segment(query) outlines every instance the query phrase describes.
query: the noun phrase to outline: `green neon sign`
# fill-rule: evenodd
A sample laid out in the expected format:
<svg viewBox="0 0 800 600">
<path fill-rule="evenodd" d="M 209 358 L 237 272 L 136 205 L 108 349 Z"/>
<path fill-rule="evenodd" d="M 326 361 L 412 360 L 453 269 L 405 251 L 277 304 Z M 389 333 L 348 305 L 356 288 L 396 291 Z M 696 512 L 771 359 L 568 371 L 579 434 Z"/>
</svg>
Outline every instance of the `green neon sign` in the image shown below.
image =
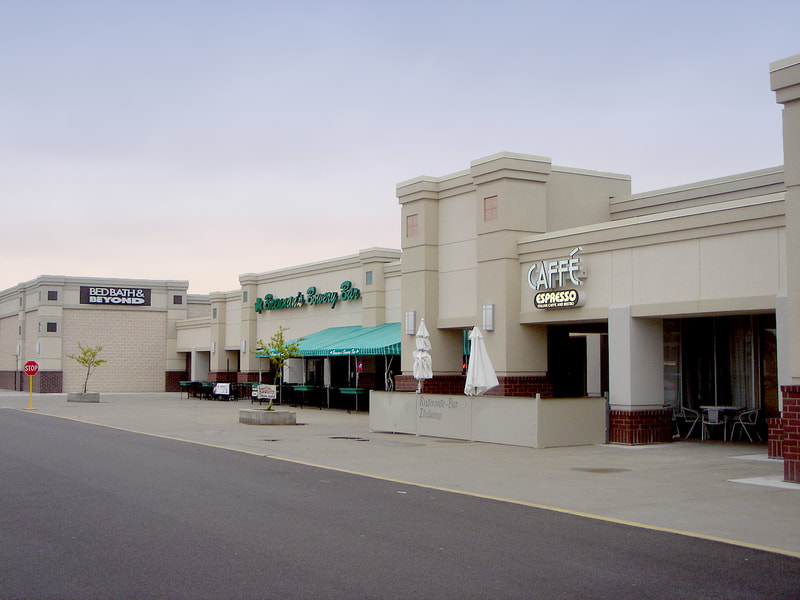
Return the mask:
<svg viewBox="0 0 800 600">
<path fill-rule="evenodd" d="M 310 286 L 305 293 L 299 291 L 296 295 L 282 298 L 275 298 L 273 294 L 267 294 L 262 298 L 256 298 L 253 309 L 259 314 L 264 311 L 294 308 L 299 308 L 309 305 L 315 305 L 330 304 L 333 310 L 339 301 L 349 301 L 361 299 L 360 289 L 353 286 L 351 281 L 344 281 L 340 286 L 340 291 L 319 292 L 315 286 Z"/>
</svg>

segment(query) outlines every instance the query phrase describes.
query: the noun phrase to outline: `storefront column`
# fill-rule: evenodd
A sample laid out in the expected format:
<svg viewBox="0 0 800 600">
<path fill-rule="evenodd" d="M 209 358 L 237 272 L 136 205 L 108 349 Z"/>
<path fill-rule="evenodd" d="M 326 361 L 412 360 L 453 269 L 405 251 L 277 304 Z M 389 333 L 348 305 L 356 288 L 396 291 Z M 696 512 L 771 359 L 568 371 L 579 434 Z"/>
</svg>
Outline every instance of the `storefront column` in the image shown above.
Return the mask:
<svg viewBox="0 0 800 600">
<path fill-rule="evenodd" d="M 608 320 L 609 346 L 609 441 L 613 443 L 634 444 L 647 444 L 671 441 L 671 410 L 664 408 L 663 343 L 663 323 L 661 319 L 632 318 L 631 306 L 610 306 Z"/>
<path fill-rule="evenodd" d="M 237 378 L 239 382 L 256 381 L 258 377 L 260 359 L 255 356 L 257 337 L 257 315 L 254 307 L 258 292 L 257 281 L 254 275 L 248 274 L 240 277 L 242 301 L 240 324 L 240 348 L 239 371 Z"/>
<path fill-rule="evenodd" d="M 778 333 L 784 336 L 782 346 L 788 352 L 788 360 L 781 360 L 780 367 L 788 364 L 789 373 L 779 373 L 779 381 L 785 385 L 800 385 L 800 54 L 792 57 L 775 62 L 770 65 L 771 88 L 776 94 L 776 101 L 783 106 L 784 172 L 786 189 L 785 204 L 786 265 L 787 281 L 786 312 L 785 327 Z"/>
<path fill-rule="evenodd" d="M 782 447 L 782 454 L 784 462 L 784 480 L 800 484 L 800 386 L 782 386 L 783 408 L 781 423 L 783 432 Z"/>
<path fill-rule="evenodd" d="M 800 483 L 800 54 L 770 64 L 770 82 L 778 103 L 783 105 L 784 172 L 786 189 L 785 204 L 785 218 L 787 293 L 778 306 L 776 312 L 779 348 L 779 382 L 781 386 L 781 408 L 782 450 L 784 461 L 785 480 Z"/>
</svg>

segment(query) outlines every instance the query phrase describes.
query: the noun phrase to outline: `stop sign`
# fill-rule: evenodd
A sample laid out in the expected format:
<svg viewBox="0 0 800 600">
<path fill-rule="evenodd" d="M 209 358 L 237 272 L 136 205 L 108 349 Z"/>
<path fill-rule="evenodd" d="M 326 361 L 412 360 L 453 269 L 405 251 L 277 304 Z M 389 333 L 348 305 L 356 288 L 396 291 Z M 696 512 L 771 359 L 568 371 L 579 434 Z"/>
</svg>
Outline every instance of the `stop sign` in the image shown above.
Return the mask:
<svg viewBox="0 0 800 600">
<path fill-rule="evenodd" d="M 29 361 L 24 364 L 23 370 L 27 375 L 32 376 L 37 373 L 39 369 L 39 365 L 34 361 Z"/>
</svg>

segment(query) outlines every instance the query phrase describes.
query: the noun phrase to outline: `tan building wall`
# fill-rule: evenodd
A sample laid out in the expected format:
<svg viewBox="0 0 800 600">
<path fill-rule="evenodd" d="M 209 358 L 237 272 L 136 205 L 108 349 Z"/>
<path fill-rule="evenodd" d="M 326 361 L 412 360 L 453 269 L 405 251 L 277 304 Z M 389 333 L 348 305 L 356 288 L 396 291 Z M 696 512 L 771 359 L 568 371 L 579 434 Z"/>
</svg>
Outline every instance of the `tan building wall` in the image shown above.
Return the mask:
<svg viewBox="0 0 800 600">
<path fill-rule="evenodd" d="M 69 311 L 64 327 L 62 339 L 65 359 L 63 363 L 64 390 L 68 392 L 82 391 L 86 370 L 74 361 L 65 357 L 69 354 L 79 353 L 78 342 L 86 346 L 104 346 L 100 357 L 108 362 L 100 366 L 90 378 L 88 391 L 100 392 L 125 391 L 149 392 L 164 391 L 164 367 L 166 360 L 165 334 L 167 321 L 165 312 L 126 311 L 123 315 L 116 311 L 76 310 Z"/>
<path fill-rule="evenodd" d="M 105 345 L 102 358 L 110 361 L 93 376 L 90 384 L 95 384 L 94 377 L 98 378 L 96 391 L 114 391 L 123 392 L 177 390 L 177 380 L 185 369 L 185 358 L 177 353 L 177 322 L 186 319 L 188 281 L 172 281 L 42 276 L 0 292 L 0 319 L 5 324 L 0 332 L 0 348 L 20 345 L 19 365 L 34 359 L 39 365 L 39 374 L 35 377 L 34 390 L 49 392 L 67 391 L 65 386 L 76 386 L 76 364 L 65 356 L 77 351 L 77 342 L 92 346 Z M 142 304 L 125 303 L 120 296 L 108 295 L 106 303 L 96 294 L 90 298 L 90 288 L 108 290 L 124 288 L 142 296 Z M 10 389 L 18 378 L 16 361 L 0 362 L 0 385 Z"/>
</svg>

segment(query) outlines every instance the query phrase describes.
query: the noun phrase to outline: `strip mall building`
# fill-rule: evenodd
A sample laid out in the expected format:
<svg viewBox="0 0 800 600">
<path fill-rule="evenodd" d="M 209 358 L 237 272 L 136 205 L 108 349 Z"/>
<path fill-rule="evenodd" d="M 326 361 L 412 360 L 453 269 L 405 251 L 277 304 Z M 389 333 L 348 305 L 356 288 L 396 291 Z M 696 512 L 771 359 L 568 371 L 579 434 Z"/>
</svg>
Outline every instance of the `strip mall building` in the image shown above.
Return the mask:
<svg viewBox="0 0 800 600">
<path fill-rule="evenodd" d="M 9 389 L 19 385 L 21 363 L 37 359 L 44 375 L 37 383 L 42 391 L 64 391 L 78 380 L 78 367 L 64 357 L 80 342 L 107 346 L 110 362 L 97 372 L 96 390 L 140 391 L 175 390 L 179 380 L 250 380 L 266 367 L 252 350 L 283 326 L 288 338 L 313 336 L 331 328 L 354 328 L 375 340 L 373 329 L 390 324 L 393 332 L 360 363 L 343 357 L 367 356 L 368 342 L 325 348 L 314 342 L 301 366 L 293 380 L 322 386 L 353 385 L 353 376 L 361 375 L 359 385 L 381 390 L 413 391 L 414 330 L 423 317 L 431 334 L 434 377 L 423 385 L 428 394 L 463 395 L 464 331 L 480 325 L 501 385 L 489 396 L 531 398 L 608 397 L 608 440 L 619 443 L 647 443 L 671 440 L 673 406 L 734 405 L 760 409 L 762 421 L 774 424 L 771 440 L 778 442 L 782 425 L 795 423 L 800 395 L 800 55 L 770 65 L 771 86 L 783 108 L 784 165 L 648 193 L 631 194 L 630 176 L 553 165 L 546 157 L 504 153 L 473 161 L 466 170 L 440 177 L 421 177 L 397 185 L 402 219 L 402 251 L 370 248 L 355 255 L 267 273 L 241 275 L 239 290 L 200 297 L 185 294 L 189 283 L 42 277 L 0 293 L 0 383 Z M 86 301 L 84 288 L 149 289 L 148 305 Z"/>
</svg>

